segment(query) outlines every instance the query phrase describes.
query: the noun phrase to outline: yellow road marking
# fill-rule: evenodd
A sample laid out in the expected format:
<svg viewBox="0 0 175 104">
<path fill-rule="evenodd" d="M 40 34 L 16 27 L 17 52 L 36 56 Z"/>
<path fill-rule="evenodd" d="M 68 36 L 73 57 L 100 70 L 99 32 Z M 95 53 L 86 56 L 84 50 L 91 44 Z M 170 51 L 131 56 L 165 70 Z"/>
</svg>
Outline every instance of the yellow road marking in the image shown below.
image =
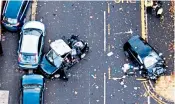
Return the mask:
<svg viewBox="0 0 175 104">
<path fill-rule="evenodd" d="M 111 79 L 111 68 L 109 66 L 108 71 L 108 79 Z"/>
<path fill-rule="evenodd" d="M 108 2 L 108 15 L 110 12 L 110 4 Z"/>
<path fill-rule="evenodd" d="M 31 20 L 35 20 L 36 18 L 36 14 L 37 4 L 37 0 L 33 0 L 32 5 L 32 13 Z"/>
<path fill-rule="evenodd" d="M 142 78 L 136 78 L 136 80 L 145 81 L 148 79 Z"/>
<path fill-rule="evenodd" d="M 155 94 L 148 89 L 148 85 L 147 82 L 144 82 L 142 83 L 145 89 L 149 96 L 153 98 L 158 104 L 166 104 L 166 103 L 158 98 L 157 97 Z"/>
<path fill-rule="evenodd" d="M 145 15 L 144 11 L 145 13 L 144 4 L 144 0 L 141 0 L 141 29 L 142 33 L 141 34 L 143 39 L 146 40 L 146 36 L 145 23 Z"/>
<path fill-rule="evenodd" d="M 108 52 L 110 52 L 110 44 L 108 44 Z"/>
<path fill-rule="evenodd" d="M 110 24 L 108 24 L 108 34 L 110 37 Z"/>
</svg>

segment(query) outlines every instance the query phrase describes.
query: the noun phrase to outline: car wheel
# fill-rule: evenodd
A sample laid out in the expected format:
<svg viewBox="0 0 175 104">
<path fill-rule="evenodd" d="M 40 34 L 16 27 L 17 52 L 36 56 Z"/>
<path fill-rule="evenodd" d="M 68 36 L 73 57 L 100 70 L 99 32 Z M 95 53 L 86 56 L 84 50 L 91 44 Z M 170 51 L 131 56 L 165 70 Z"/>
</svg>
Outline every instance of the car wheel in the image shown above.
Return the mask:
<svg viewBox="0 0 175 104">
<path fill-rule="evenodd" d="M 128 57 L 129 57 L 129 55 L 127 51 L 124 51 L 125 56 Z"/>
</svg>

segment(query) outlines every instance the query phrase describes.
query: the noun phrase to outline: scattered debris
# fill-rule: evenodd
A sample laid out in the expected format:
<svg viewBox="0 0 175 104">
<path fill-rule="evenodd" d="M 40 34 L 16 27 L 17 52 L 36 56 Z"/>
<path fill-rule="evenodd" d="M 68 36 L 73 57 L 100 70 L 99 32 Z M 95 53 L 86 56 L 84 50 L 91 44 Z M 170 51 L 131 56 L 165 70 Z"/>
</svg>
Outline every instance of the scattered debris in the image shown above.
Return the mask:
<svg viewBox="0 0 175 104">
<path fill-rule="evenodd" d="M 124 89 L 125 88 L 128 86 L 124 85 Z"/>
<path fill-rule="evenodd" d="M 119 10 L 123 10 L 123 8 L 119 8 Z"/>
<path fill-rule="evenodd" d="M 124 81 L 121 81 L 120 84 L 123 85 L 124 85 Z"/>
<path fill-rule="evenodd" d="M 79 93 L 76 91 L 74 91 L 75 95 L 77 95 Z"/>
<path fill-rule="evenodd" d="M 137 90 L 139 88 L 135 87 L 134 86 L 134 90 Z"/>
<path fill-rule="evenodd" d="M 97 78 L 96 75 L 91 75 L 95 80 Z"/>
<path fill-rule="evenodd" d="M 113 55 L 113 52 L 109 52 L 107 55 L 108 57 L 109 55 L 109 57 Z"/>
</svg>

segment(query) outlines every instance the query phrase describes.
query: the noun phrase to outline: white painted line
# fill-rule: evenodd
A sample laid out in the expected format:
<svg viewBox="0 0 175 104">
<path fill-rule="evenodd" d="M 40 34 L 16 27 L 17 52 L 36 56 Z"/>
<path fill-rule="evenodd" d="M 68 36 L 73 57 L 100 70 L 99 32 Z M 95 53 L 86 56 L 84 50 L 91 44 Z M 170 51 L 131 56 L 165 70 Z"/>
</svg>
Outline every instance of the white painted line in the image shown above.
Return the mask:
<svg viewBox="0 0 175 104">
<path fill-rule="evenodd" d="M 148 104 L 150 104 L 150 96 L 148 94 L 147 100 Z M 147 86 L 148 88 L 149 93 L 150 91 L 149 86 Z"/>
<path fill-rule="evenodd" d="M 106 73 L 104 73 L 104 104 L 106 104 Z"/>
<path fill-rule="evenodd" d="M 122 32 L 114 33 L 115 35 L 122 34 L 132 34 L 133 32 L 131 28 L 129 31 Z"/>
<path fill-rule="evenodd" d="M 106 11 L 104 11 L 104 52 L 106 52 Z"/>
<path fill-rule="evenodd" d="M 9 96 L 9 91 L 5 90 L 0 90 L 0 104 L 8 104 Z"/>
<path fill-rule="evenodd" d="M 87 104 L 91 104 L 91 97 L 90 99 L 91 90 L 90 77 L 90 75 L 88 79 L 89 81 L 89 97 L 88 101 L 89 103 Z"/>
</svg>

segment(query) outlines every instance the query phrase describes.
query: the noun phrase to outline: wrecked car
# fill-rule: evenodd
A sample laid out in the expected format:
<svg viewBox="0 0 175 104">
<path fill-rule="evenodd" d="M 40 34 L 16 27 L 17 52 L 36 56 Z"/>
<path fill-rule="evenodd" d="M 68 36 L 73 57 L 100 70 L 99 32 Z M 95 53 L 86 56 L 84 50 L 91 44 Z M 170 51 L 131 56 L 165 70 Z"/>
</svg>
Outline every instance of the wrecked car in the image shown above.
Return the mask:
<svg viewBox="0 0 175 104">
<path fill-rule="evenodd" d="M 141 75 L 149 79 L 155 80 L 160 76 L 165 73 L 166 69 L 165 68 L 165 61 L 164 61 L 161 53 L 159 53 L 153 48 L 143 39 L 139 36 L 134 36 L 128 40 L 124 45 L 123 47 L 125 55 L 130 59 L 131 59 L 132 62 L 140 67 Z"/>
<path fill-rule="evenodd" d="M 89 50 L 88 43 L 87 43 L 82 40 L 80 40 L 78 36 L 72 35 L 70 39 L 60 39 L 56 40 L 53 42 L 51 42 L 50 46 L 51 50 L 46 54 L 43 57 L 40 66 L 41 67 L 40 70 L 46 77 L 51 78 L 62 78 L 66 80 L 68 80 L 66 73 L 67 70 L 71 67 L 77 63 L 83 58 L 85 57 Z"/>
</svg>

